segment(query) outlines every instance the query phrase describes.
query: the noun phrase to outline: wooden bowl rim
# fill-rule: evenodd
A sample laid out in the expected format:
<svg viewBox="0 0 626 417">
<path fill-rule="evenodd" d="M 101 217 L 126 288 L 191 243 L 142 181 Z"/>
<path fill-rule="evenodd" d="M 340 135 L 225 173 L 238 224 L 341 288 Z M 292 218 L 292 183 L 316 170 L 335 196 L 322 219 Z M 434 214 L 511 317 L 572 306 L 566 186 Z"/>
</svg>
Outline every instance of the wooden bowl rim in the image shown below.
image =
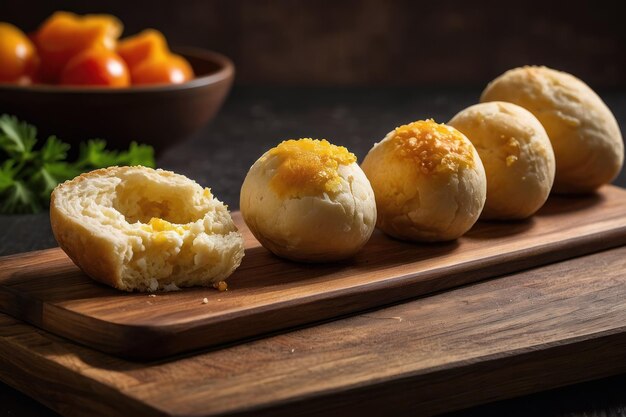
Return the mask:
<svg viewBox="0 0 626 417">
<path fill-rule="evenodd" d="M 217 64 L 218 69 L 210 74 L 198 76 L 187 82 L 180 84 L 160 84 L 141 86 L 133 86 L 121 88 L 100 87 L 64 86 L 56 85 L 38 84 L 26 86 L 11 84 L 0 84 L 0 94 L 4 91 L 18 91 L 48 94 L 125 94 L 154 93 L 177 90 L 184 90 L 197 88 L 217 83 L 233 77 L 234 73 L 234 63 L 227 57 L 217 52 L 201 48 L 193 47 L 181 47 L 177 48 L 172 48 L 174 52 L 183 56 Z"/>
</svg>

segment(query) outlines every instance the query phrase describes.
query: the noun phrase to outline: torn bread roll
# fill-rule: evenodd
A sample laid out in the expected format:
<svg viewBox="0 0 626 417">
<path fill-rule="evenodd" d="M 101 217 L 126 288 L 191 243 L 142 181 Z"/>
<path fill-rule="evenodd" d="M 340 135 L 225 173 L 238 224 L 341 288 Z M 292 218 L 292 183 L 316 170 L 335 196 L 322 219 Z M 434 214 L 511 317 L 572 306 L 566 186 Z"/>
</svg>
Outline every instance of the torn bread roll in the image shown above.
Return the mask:
<svg viewBox="0 0 626 417">
<path fill-rule="evenodd" d="M 356 162 L 356 157 L 345 148 L 333 145 L 325 140 L 306 139 L 285 141 L 265 153 L 251 167 L 242 186 L 240 200 L 241 213 L 250 230 L 263 246 L 278 256 L 297 261 L 310 262 L 336 261 L 353 256 L 365 245 L 375 228 L 376 208 L 373 191 L 367 178 Z"/>
<path fill-rule="evenodd" d="M 362 167 L 370 181 L 375 192 L 378 214 L 377 226 L 386 233 L 397 238 L 415 241 L 443 241 L 456 239 L 468 231 L 477 220 L 484 206 L 486 193 L 486 180 L 484 168 L 474 146 L 462 133 L 451 127 L 428 120 L 421 120 L 396 128 L 370 150 L 363 162 Z"/>
<path fill-rule="evenodd" d="M 244 254 L 243 237 L 237 230 L 225 205 L 213 197 L 210 190 L 183 176 L 167 171 L 137 166 L 133 167 L 112 167 L 89 172 L 57 186 L 51 197 L 50 217 L 53 232 L 59 245 L 82 270 L 93 279 L 125 291 L 141 291 L 172 290 L 180 287 L 217 285 L 228 277 L 239 265 Z"/>
</svg>

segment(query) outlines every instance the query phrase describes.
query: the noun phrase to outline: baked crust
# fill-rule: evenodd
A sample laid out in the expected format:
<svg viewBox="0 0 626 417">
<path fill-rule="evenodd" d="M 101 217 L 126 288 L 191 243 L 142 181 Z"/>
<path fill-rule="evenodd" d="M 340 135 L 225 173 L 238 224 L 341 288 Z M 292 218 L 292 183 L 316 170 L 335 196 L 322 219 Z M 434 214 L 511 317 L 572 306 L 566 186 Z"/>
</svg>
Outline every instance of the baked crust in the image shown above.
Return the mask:
<svg viewBox="0 0 626 417">
<path fill-rule="evenodd" d="M 61 248 L 80 269 L 92 278 L 107 285 L 120 289 L 121 283 L 120 271 L 110 246 L 100 238 L 90 233 L 88 229 L 72 218 L 63 215 L 56 203 L 57 191 L 56 187 L 51 196 L 50 211 L 50 222 L 55 239 Z M 100 169 L 85 173 L 63 183 L 63 186 L 73 186 L 90 178 L 98 177 L 107 172 L 107 169 Z"/>
<path fill-rule="evenodd" d="M 473 145 L 462 133 L 451 127 L 430 120 L 415 122 L 399 127 L 389 133 L 369 151 L 361 165 L 375 192 L 378 216 L 377 227 L 389 235 L 400 239 L 414 241 L 443 241 L 454 240 L 468 231 L 477 220 L 484 206 L 486 194 L 486 178 L 482 163 Z"/>
<path fill-rule="evenodd" d="M 356 162 L 356 157 L 345 149 L 334 146 L 325 141 L 316 141 L 309 139 L 287 141 L 268 151 L 253 164 L 242 185 L 240 197 L 240 209 L 243 217 L 250 230 L 264 247 L 278 256 L 300 262 L 326 262 L 342 260 L 355 255 L 368 241 L 375 227 L 376 209 L 374 194 L 368 179 Z M 276 152 L 286 145 L 297 152 Z M 286 167 L 288 172 L 284 175 L 280 172 Z"/>
<path fill-rule="evenodd" d="M 487 179 L 487 196 L 485 206 L 480 217 L 484 219 L 522 219 L 533 215 L 547 200 L 553 184 L 555 172 L 555 158 L 550 141 L 542 125 L 531 113 L 519 106 L 506 102 L 488 102 L 474 105 L 463 110 L 453 117 L 448 124 L 463 132 L 476 147 L 484 166 Z"/>
<path fill-rule="evenodd" d="M 556 161 L 556 170 L 553 191 L 560 193 L 588 193 L 603 185 L 611 182 L 620 172 L 624 157 L 624 146 L 620 130 L 614 115 L 602 100 L 587 84 L 570 74 L 545 67 L 526 66 L 509 70 L 489 83 L 481 95 L 480 102 L 503 101 L 516 104 L 528 110 L 541 122 L 551 141 Z"/>
</svg>

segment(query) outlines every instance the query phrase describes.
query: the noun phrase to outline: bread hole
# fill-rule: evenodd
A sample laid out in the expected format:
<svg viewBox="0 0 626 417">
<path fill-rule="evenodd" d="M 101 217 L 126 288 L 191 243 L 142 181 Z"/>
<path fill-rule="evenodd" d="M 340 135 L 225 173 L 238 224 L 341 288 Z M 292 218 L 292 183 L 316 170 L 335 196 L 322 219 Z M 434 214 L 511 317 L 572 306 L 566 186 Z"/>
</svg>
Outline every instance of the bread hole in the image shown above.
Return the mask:
<svg viewBox="0 0 626 417">
<path fill-rule="evenodd" d="M 186 190 L 173 185 L 154 182 L 146 182 L 145 177 L 138 177 L 128 176 L 115 188 L 115 197 L 112 203 L 113 207 L 122 214 L 128 223 L 147 223 L 153 218 L 163 219 L 171 223 L 186 224 L 195 221 L 203 215 L 189 201 L 192 197 Z"/>
</svg>

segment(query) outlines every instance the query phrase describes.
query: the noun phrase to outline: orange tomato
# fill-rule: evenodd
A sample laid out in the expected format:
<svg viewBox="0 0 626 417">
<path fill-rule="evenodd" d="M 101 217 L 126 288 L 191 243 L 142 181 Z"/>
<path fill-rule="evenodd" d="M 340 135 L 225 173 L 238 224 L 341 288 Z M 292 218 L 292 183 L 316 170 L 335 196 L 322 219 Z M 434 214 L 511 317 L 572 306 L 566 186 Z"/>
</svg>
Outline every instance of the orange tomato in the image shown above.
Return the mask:
<svg viewBox="0 0 626 417">
<path fill-rule="evenodd" d="M 148 59 L 152 59 L 169 53 L 166 39 L 161 32 L 153 29 L 146 29 L 138 34 L 120 40 L 117 46 L 117 53 L 124 59 L 131 70 L 144 61 Z"/>
<path fill-rule="evenodd" d="M 136 85 L 155 84 L 179 84 L 191 80 L 194 76 L 193 69 L 187 60 L 181 56 L 173 54 L 159 56 L 144 61 L 131 70 L 131 77 L 132 83 Z"/>
<path fill-rule="evenodd" d="M 101 48 L 93 48 L 85 51 L 77 55 L 70 60 L 65 67 L 61 75 L 61 84 L 66 85 L 89 86 L 126 87 L 130 85 L 130 78 L 128 69 L 124 61 L 119 55 L 112 51 Z"/>
<path fill-rule="evenodd" d="M 35 43 L 41 59 L 41 64 L 38 76 L 44 82 L 54 83 L 58 82 L 60 74 L 70 59 L 85 50 L 97 47 L 111 50 L 115 49 L 117 39 L 121 34 L 123 27 L 120 21 L 112 15 L 88 15 L 80 16 L 67 12 L 56 12 L 45 21 L 34 35 Z"/>
<path fill-rule="evenodd" d="M 37 67 L 38 59 L 36 51 L 34 46 L 28 37 L 18 28 L 10 24 L 0 22 L 0 83 L 18 83 L 22 84 L 29 83 Z"/>
</svg>

